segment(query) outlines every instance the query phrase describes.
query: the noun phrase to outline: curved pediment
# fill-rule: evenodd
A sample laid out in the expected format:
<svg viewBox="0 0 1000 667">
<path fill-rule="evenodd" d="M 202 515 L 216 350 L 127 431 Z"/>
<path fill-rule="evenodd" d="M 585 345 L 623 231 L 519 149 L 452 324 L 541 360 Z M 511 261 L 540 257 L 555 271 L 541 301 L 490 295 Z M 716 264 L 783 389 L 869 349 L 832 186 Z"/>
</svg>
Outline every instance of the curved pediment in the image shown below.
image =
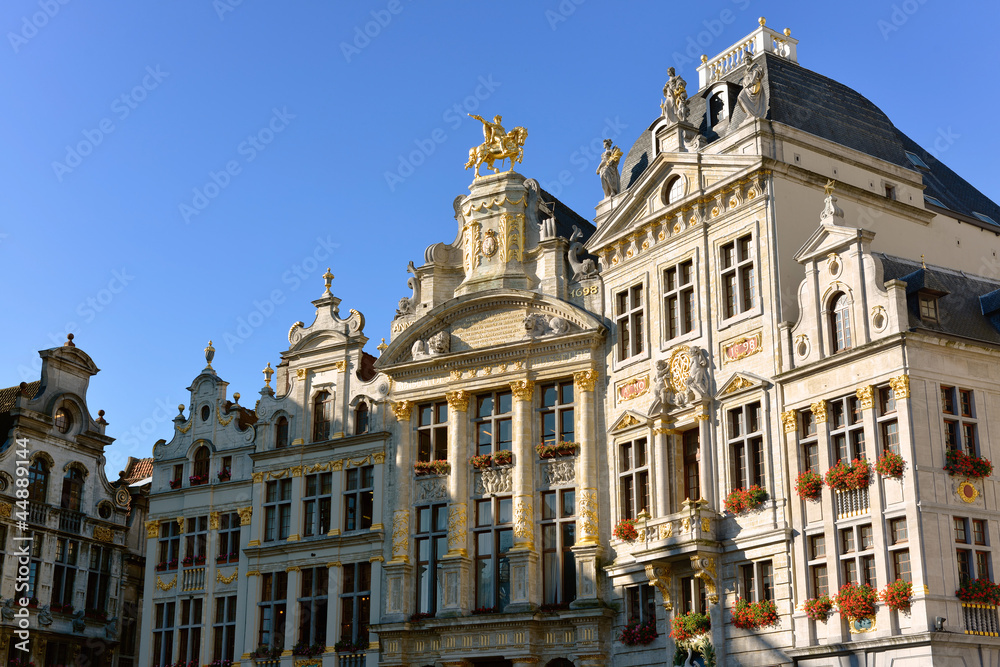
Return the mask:
<svg viewBox="0 0 1000 667">
<path fill-rule="evenodd" d="M 604 325 L 590 313 L 564 301 L 522 290 L 494 290 L 456 298 L 430 311 L 412 324 L 391 343 L 376 364 L 376 369 L 414 361 L 429 361 L 480 349 L 521 344 L 531 344 L 564 336 L 572 336 L 583 333 L 604 335 Z"/>
<path fill-rule="evenodd" d="M 364 316 L 358 311 L 351 308 L 349 317 L 345 319 L 339 318 L 338 299 L 326 298 L 313 303 L 317 306 L 316 315 L 312 324 L 307 327 L 300 321 L 293 324 L 289 331 L 288 338 L 290 344 L 289 353 L 306 351 L 332 345 L 348 343 L 351 339 L 363 338 Z"/>
</svg>

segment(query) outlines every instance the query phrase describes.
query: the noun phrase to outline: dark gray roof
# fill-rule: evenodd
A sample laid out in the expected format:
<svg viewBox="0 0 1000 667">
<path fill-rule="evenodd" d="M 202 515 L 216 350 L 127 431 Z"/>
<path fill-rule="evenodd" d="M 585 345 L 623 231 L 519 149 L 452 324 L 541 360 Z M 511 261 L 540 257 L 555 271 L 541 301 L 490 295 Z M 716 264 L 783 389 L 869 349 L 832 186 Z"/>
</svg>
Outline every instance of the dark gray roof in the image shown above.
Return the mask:
<svg viewBox="0 0 1000 667">
<path fill-rule="evenodd" d="M 768 92 L 768 119 L 799 129 L 921 174 L 927 195 L 937 198 L 949 209 L 966 216 L 981 213 L 1000 223 L 1000 207 L 898 129 L 875 104 L 849 87 L 773 54 L 766 53 L 754 59 L 763 71 L 762 84 Z M 623 165 L 622 178 L 626 188 L 630 187 L 648 166 L 652 156 L 652 143 L 648 132 L 644 132 L 631 148 Z M 692 120 L 700 119 L 700 130 L 710 142 L 718 137 L 706 127 L 704 116 L 705 100 L 696 95 L 690 102 Z M 727 126 L 715 128 L 724 136 L 729 126 L 737 127 L 745 117 L 744 111 L 737 105 Z M 906 156 L 907 150 L 920 157 L 929 169 L 917 169 Z M 730 74 L 728 81 L 739 83 L 744 71 L 740 68 Z"/>
<path fill-rule="evenodd" d="M 1000 345 L 1000 315 L 997 311 L 1000 306 L 1000 281 L 933 266 L 923 267 L 919 262 L 875 252 L 883 265 L 885 280 L 899 279 L 907 283 L 907 297 L 910 328 L 933 331 Z M 937 302 L 939 319 L 937 323 L 922 320 L 919 313 L 918 292 L 922 289 L 927 289 L 937 293 L 946 292 Z"/>
<path fill-rule="evenodd" d="M 594 224 L 578 214 L 554 196 L 542 189 L 540 193 L 540 200 L 547 206 L 554 209 L 554 216 L 556 221 L 557 235 L 569 239 L 572 233 L 573 226 L 578 227 L 582 234 L 581 243 L 585 243 L 596 230 Z"/>
</svg>

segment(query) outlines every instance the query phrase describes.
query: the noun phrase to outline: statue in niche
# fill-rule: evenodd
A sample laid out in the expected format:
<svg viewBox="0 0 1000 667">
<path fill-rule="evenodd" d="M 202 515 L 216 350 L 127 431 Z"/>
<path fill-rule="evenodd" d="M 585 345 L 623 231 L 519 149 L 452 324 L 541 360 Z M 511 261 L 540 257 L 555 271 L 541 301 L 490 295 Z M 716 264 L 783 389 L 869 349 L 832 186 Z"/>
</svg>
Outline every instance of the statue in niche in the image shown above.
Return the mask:
<svg viewBox="0 0 1000 667">
<path fill-rule="evenodd" d="M 668 80 L 663 89 L 665 100 L 661 103 L 662 115 L 672 122 L 686 122 L 689 115 L 688 96 L 686 90 L 686 81 L 681 77 L 676 75 L 674 67 L 669 67 L 668 72 Z"/>
<path fill-rule="evenodd" d="M 600 176 L 605 198 L 619 194 L 621 188 L 620 183 L 620 177 L 618 165 L 623 153 L 618 147 L 613 145 L 612 139 L 604 139 L 604 151 L 602 154 L 601 160 L 596 172 Z"/>
<path fill-rule="evenodd" d="M 656 371 L 653 383 L 653 398 L 649 412 L 649 416 L 654 416 L 675 407 L 673 394 L 670 390 L 670 370 L 669 363 L 665 360 L 660 360 L 656 362 Z"/>
<path fill-rule="evenodd" d="M 570 237 L 571 244 L 567 253 L 567 257 L 572 273 L 571 283 L 586 279 L 596 278 L 598 274 L 598 270 L 596 264 L 593 259 L 586 258 L 580 261 L 579 255 L 584 246 L 578 239 L 582 237 L 582 232 L 574 224 L 572 233 Z"/>
<path fill-rule="evenodd" d="M 687 388 L 689 393 L 693 395 L 694 400 L 702 401 L 709 398 L 709 374 L 708 370 L 709 364 L 708 355 L 704 350 L 697 346 L 692 346 L 690 350 L 691 363 L 689 376 L 687 380 Z"/>
<path fill-rule="evenodd" d="M 753 62 L 753 56 L 748 51 L 745 56 L 746 68 L 742 81 L 743 88 L 737 98 L 737 102 L 747 115 L 747 117 L 764 118 L 767 106 L 766 97 L 762 83 L 763 72 L 759 66 Z"/>
</svg>

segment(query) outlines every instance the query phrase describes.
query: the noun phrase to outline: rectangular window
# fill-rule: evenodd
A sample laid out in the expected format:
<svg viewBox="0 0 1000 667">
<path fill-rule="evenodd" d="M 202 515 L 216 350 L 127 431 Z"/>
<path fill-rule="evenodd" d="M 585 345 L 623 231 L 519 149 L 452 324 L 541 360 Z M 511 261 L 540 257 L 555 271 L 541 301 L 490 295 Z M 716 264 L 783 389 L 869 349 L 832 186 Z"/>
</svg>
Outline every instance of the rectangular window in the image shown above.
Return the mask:
<svg viewBox="0 0 1000 667">
<path fill-rule="evenodd" d="M 668 341 L 691 332 L 694 328 L 695 310 L 695 293 L 693 260 L 687 260 L 663 271 L 664 314 L 665 328 L 664 339 Z"/>
<path fill-rule="evenodd" d="M 937 297 L 920 293 L 919 298 L 920 318 L 924 321 L 935 323 L 938 322 L 938 318 Z"/>
<path fill-rule="evenodd" d="M 53 606 L 72 606 L 79 551 L 79 542 L 59 537 L 56 542 L 56 548 L 55 563 L 53 568 L 52 601 Z"/>
<path fill-rule="evenodd" d="M 510 391 L 501 391 L 476 397 L 476 418 L 475 422 L 477 455 L 493 454 L 505 450 L 512 451 L 512 395 Z"/>
<path fill-rule="evenodd" d="M 352 468 L 345 471 L 344 512 L 344 528 L 345 532 L 370 529 L 372 524 L 374 487 L 374 467 L 370 465 L 359 468 Z"/>
<path fill-rule="evenodd" d="M 909 548 L 902 548 L 890 552 L 892 560 L 892 575 L 895 580 L 901 580 L 911 582 L 912 578 L 910 565 L 909 552 Z"/>
<path fill-rule="evenodd" d="M 258 638 L 258 646 L 284 648 L 285 625 L 287 606 L 287 573 L 283 571 L 262 574 L 261 591 L 261 598 L 259 605 L 260 620 Z"/>
<path fill-rule="evenodd" d="M 178 629 L 178 657 L 179 663 L 193 664 L 198 665 L 200 663 L 203 604 L 203 598 L 181 599 L 180 606 L 181 614 Z"/>
<path fill-rule="evenodd" d="M 859 400 L 855 394 L 833 400 L 830 404 L 830 434 L 831 456 L 832 460 L 849 462 L 853 460 L 866 458 L 863 416 Z"/>
<path fill-rule="evenodd" d="M 761 403 L 756 402 L 728 411 L 728 437 L 730 456 L 730 471 L 733 488 L 748 488 L 753 485 L 764 486 L 764 462 Z"/>
<path fill-rule="evenodd" d="M 951 386 L 941 386 L 942 414 L 955 417 L 944 419 L 944 439 L 947 450 L 962 451 L 971 456 L 978 456 L 979 451 L 977 432 L 978 425 L 974 412 L 974 398 L 972 390 L 958 388 Z"/>
<path fill-rule="evenodd" d="M 331 528 L 332 482 L 332 472 L 325 472 L 305 476 L 305 493 L 303 497 L 303 526 L 302 535 L 306 537 L 327 535 Z"/>
<path fill-rule="evenodd" d="M 646 438 L 640 438 L 632 441 L 619 444 L 619 503 L 621 519 L 635 519 L 643 509 L 650 509 L 648 457 Z"/>
<path fill-rule="evenodd" d="M 241 531 L 239 514 L 235 512 L 221 514 L 218 535 L 218 545 L 217 562 L 237 562 L 239 558 Z"/>
<path fill-rule="evenodd" d="M 752 235 L 748 234 L 741 237 L 720 247 L 721 283 L 723 287 L 723 310 L 725 319 L 750 310 L 756 306 L 756 287 L 755 268 L 752 245 Z"/>
<path fill-rule="evenodd" d="M 91 545 L 90 550 L 88 581 L 86 599 L 86 608 L 104 611 L 108 611 L 108 603 L 111 586 L 112 557 L 113 553 L 111 548 Z"/>
<path fill-rule="evenodd" d="M 739 566 L 741 590 L 740 595 L 748 601 L 757 602 L 774 599 L 773 565 L 770 560 L 750 563 Z"/>
<path fill-rule="evenodd" d="M 325 647 L 328 607 L 329 568 L 324 565 L 312 568 L 306 568 L 301 571 L 301 581 L 300 594 L 298 598 L 299 608 L 299 615 L 298 642 L 308 646 L 319 645 Z"/>
<path fill-rule="evenodd" d="M 809 409 L 799 411 L 799 442 L 802 454 L 801 472 L 810 471 L 819 473 L 819 446 L 817 436 L 817 428 L 814 413 Z"/>
<path fill-rule="evenodd" d="M 841 529 L 839 533 L 840 537 L 840 556 L 844 582 L 865 583 L 877 588 L 874 551 L 874 536 L 872 524 L 863 524 L 857 526 Z"/>
<path fill-rule="evenodd" d="M 900 447 L 895 393 L 893 389 L 887 386 L 878 388 L 878 407 L 877 418 L 880 450 L 882 453 L 889 452 L 900 454 Z"/>
<path fill-rule="evenodd" d="M 4 581 L 6 555 L 7 533 L 7 526 L 3 524 L 0 524 L 0 581 Z"/>
<path fill-rule="evenodd" d="M 700 487 L 700 447 L 699 430 L 696 428 L 685 431 L 682 436 L 683 450 L 683 466 L 685 499 L 697 500 L 701 498 Z"/>
<path fill-rule="evenodd" d="M 656 613 L 655 590 L 653 586 L 648 583 L 625 587 L 625 601 L 626 623 L 640 623 L 655 622 Z"/>
<path fill-rule="evenodd" d="M 176 602 L 154 604 L 153 645 L 152 660 L 153 666 L 168 665 L 173 664 L 174 628 L 176 608 Z"/>
<path fill-rule="evenodd" d="M 38 588 L 38 575 L 41 565 L 41 558 L 45 534 L 38 532 L 31 532 L 32 539 L 30 550 L 28 589 L 27 593 L 29 598 L 33 597 L 37 598 Z"/>
<path fill-rule="evenodd" d="M 290 532 L 292 479 L 280 479 L 266 482 L 265 501 L 263 505 L 265 518 L 264 525 L 264 542 L 288 539 Z"/>
<path fill-rule="evenodd" d="M 180 527 L 176 521 L 167 519 L 160 522 L 160 535 L 158 541 L 158 564 L 157 569 L 162 570 L 170 570 L 178 567 L 180 556 Z"/>
<path fill-rule="evenodd" d="M 828 568 L 826 561 L 825 535 L 821 533 L 807 536 L 807 547 L 808 565 L 812 597 L 829 594 Z"/>
<path fill-rule="evenodd" d="M 955 542 L 963 548 L 956 548 L 956 556 L 959 578 L 962 582 L 972 579 L 982 578 L 992 580 L 992 561 L 989 540 L 988 526 L 985 520 L 953 517 Z M 965 545 L 977 545 L 975 551 Z"/>
<path fill-rule="evenodd" d="M 371 564 L 367 562 L 347 564 L 343 565 L 343 581 L 341 597 L 341 640 L 349 640 L 355 644 L 367 647 L 370 621 Z"/>
<path fill-rule="evenodd" d="M 542 526 L 543 601 L 546 604 L 567 604 L 575 599 L 576 587 L 576 575 L 575 558 L 571 547 L 575 544 L 576 517 L 575 512 L 575 489 L 542 492 Z"/>
<path fill-rule="evenodd" d="M 418 409 L 418 437 L 417 460 L 422 462 L 447 459 L 448 424 L 448 402 L 442 402 L 423 404 Z"/>
<path fill-rule="evenodd" d="M 827 566 L 824 562 L 824 564 L 810 565 L 810 573 L 812 588 L 812 592 L 813 596 L 829 595 L 828 573 Z"/>
<path fill-rule="evenodd" d="M 446 504 L 419 507 L 416 511 L 417 517 L 417 525 L 415 545 L 417 556 L 417 569 L 416 573 L 417 593 L 416 609 L 418 613 L 435 615 L 442 603 L 443 579 L 440 565 L 441 559 L 448 553 L 447 535 L 448 509 Z"/>
<path fill-rule="evenodd" d="M 643 286 L 639 284 L 617 293 L 615 300 L 615 310 L 618 338 L 618 360 L 622 361 L 642 354 L 644 350 L 643 338 L 644 324 L 644 313 Z"/>
<path fill-rule="evenodd" d="M 185 551 L 183 563 L 186 566 L 192 566 L 203 565 L 206 560 L 208 532 L 208 516 L 192 517 L 186 519 L 185 544 Z"/>
<path fill-rule="evenodd" d="M 983 520 L 972 519 L 973 536 L 973 540 L 976 545 L 987 545 L 986 536 L 986 522 Z"/>
<path fill-rule="evenodd" d="M 237 596 L 229 596 L 227 597 L 216 597 L 215 602 L 215 614 L 213 626 L 213 660 L 223 661 L 227 660 L 231 661 L 235 660 L 235 642 L 237 607 Z"/>
<path fill-rule="evenodd" d="M 475 570 L 476 592 L 476 607 L 482 609 L 492 609 L 500 613 L 510 601 L 510 566 L 507 553 L 513 545 L 512 520 L 512 499 L 508 497 L 495 497 L 490 499 L 476 501 L 476 520 L 475 527 L 476 553 Z"/>
<path fill-rule="evenodd" d="M 706 613 L 707 607 L 707 603 L 706 590 L 702 579 L 694 577 L 685 577 L 681 579 L 681 585 L 683 608 L 685 613 L 695 612 Z"/>
<path fill-rule="evenodd" d="M 566 381 L 541 386 L 541 425 L 542 443 L 551 445 L 560 442 L 575 442 L 574 386 L 572 381 Z"/>
</svg>

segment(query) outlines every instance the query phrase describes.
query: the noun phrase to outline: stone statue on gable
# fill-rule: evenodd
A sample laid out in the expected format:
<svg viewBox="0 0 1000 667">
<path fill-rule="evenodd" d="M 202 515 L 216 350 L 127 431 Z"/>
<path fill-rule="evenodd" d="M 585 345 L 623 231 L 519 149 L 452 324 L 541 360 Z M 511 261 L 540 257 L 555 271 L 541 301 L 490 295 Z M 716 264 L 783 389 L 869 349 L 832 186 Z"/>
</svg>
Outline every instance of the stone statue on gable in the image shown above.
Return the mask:
<svg viewBox="0 0 1000 667">
<path fill-rule="evenodd" d="M 686 122 L 689 116 L 688 96 L 686 90 L 686 81 L 681 77 L 676 75 L 674 67 L 669 67 L 668 72 L 668 80 L 663 89 L 665 100 L 660 104 L 664 117 L 673 122 Z"/>
</svg>

